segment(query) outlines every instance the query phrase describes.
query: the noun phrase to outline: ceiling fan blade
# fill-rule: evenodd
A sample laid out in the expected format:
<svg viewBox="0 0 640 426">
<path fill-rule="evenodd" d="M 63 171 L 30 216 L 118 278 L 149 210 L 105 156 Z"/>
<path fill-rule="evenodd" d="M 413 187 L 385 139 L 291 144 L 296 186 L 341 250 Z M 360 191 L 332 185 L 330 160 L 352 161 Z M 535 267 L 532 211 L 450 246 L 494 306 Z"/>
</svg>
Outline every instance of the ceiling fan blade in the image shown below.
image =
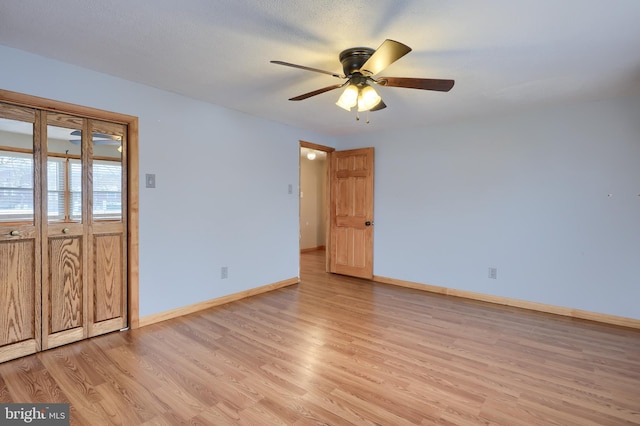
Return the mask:
<svg viewBox="0 0 640 426">
<path fill-rule="evenodd" d="M 295 97 L 288 99 L 291 101 L 298 101 L 306 99 L 335 89 L 342 87 L 348 83 L 349 82 L 344 82 L 346 83 L 338 84 L 326 87 L 310 92 Z"/>
<path fill-rule="evenodd" d="M 101 133 L 94 132 L 93 135 L 94 139 L 98 138 L 101 139 L 111 139 L 115 141 L 118 141 L 122 138 L 119 136 Z M 81 130 L 75 130 L 70 133 L 70 135 L 75 136 L 81 136 L 82 132 Z"/>
<path fill-rule="evenodd" d="M 332 72 L 314 68 L 295 64 L 290 63 L 281 61 L 270 61 L 271 63 L 286 66 L 300 69 L 308 71 L 316 72 L 330 75 L 337 78 L 341 78 L 343 79 L 347 77 L 344 75 Z"/>
<path fill-rule="evenodd" d="M 112 139 L 93 139 L 93 144 L 96 145 L 119 145 L 122 143 L 118 140 Z M 75 145 L 80 145 L 81 143 L 81 139 L 72 139 L 68 141 Z"/>
<path fill-rule="evenodd" d="M 372 111 L 371 112 L 380 110 L 386 108 L 386 103 L 385 105 L 384 101 L 380 100 L 380 102 L 375 106 L 368 111 Z"/>
<path fill-rule="evenodd" d="M 442 79 L 407 78 L 401 77 L 381 77 L 374 81 L 378 84 L 383 86 L 408 88 L 437 91 L 448 92 L 454 85 L 454 80 Z"/>
<path fill-rule="evenodd" d="M 362 66 L 359 71 L 365 75 L 375 75 L 411 51 L 411 48 L 403 44 L 387 38 L 380 46 Z"/>
</svg>

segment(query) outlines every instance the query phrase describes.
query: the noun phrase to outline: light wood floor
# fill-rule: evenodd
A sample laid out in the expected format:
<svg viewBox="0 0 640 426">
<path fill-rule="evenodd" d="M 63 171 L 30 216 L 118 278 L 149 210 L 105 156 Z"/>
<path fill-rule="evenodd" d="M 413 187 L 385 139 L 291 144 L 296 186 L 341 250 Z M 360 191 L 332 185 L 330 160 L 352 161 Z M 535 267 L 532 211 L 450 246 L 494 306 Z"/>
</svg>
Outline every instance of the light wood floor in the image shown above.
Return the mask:
<svg viewBox="0 0 640 426">
<path fill-rule="evenodd" d="M 232 424 L 269 425 L 373 425 L 431 424 L 576 425 L 640 424 L 640 331 L 510 308 L 321 273 L 323 252 L 303 254 L 302 283 L 212 309 L 139 329 L 102 336 L 0 365 L 0 402 L 71 402 L 71 424 L 92 425 L 112 424 L 219 425 Z"/>
</svg>

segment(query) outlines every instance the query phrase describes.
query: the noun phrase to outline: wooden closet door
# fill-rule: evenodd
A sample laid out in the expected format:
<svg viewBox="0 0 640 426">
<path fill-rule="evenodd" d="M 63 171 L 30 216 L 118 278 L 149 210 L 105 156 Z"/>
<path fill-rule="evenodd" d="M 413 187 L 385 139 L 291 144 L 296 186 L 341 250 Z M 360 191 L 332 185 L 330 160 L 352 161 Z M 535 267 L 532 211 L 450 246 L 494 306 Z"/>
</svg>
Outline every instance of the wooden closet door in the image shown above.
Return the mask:
<svg viewBox="0 0 640 426">
<path fill-rule="evenodd" d="M 94 142 L 90 160 L 91 184 L 88 190 L 90 258 L 89 328 L 88 333 L 90 337 L 127 327 L 127 226 L 126 172 L 126 142 L 127 126 L 118 124 L 91 120 L 90 125 Z"/>
<path fill-rule="evenodd" d="M 39 152 L 33 142 L 39 130 L 38 122 L 40 114 L 34 110 L 0 103 L 0 363 L 41 350 L 40 322 L 41 300 L 40 258 L 39 179 Z"/>
<path fill-rule="evenodd" d="M 46 136 L 46 155 L 42 165 L 43 195 L 42 217 L 46 218 L 42 226 L 44 243 L 42 247 L 43 269 L 42 296 L 42 348 L 47 349 L 127 327 L 126 177 L 126 157 L 122 154 L 127 132 L 126 126 L 57 113 L 47 113 L 46 128 L 42 129 Z"/>
<path fill-rule="evenodd" d="M 60 113 L 0 103 L 0 362 L 120 329 L 128 327 L 128 298 L 127 161 L 126 148 L 128 127 L 124 125 Z"/>
<path fill-rule="evenodd" d="M 87 190 L 89 175 L 86 165 L 91 149 L 88 134 L 88 121 L 82 118 L 55 113 L 47 113 L 46 127 L 42 130 L 46 136 L 43 165 L 43 205 L 41 214 L 43 218 L 42 275 L 42 350 L 84 339 L 88 336 L 88 288 L 87 284 L 88 268 L 88 257 Z"/>
</svg>

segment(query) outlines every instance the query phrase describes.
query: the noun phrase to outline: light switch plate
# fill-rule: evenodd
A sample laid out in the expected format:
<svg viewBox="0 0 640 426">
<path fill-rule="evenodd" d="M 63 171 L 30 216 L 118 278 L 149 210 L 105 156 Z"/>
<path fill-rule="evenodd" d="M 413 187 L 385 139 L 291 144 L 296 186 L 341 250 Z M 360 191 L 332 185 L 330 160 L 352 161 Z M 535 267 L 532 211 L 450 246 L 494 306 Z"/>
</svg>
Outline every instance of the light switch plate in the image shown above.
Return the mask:
<svg viewBox="0 0 640 426">
<path fill-rule="evenodd" d="M 146 188 L 155 188 L 156 186 L 156 175 L 154 174 L 146 174 L 145 177 L 146 184 Z"/>
<path fill-rule="evenodd" d="M 488 278 L 493 279 L 497 279 L 497 268 L 495 267 L 489 267 L 488 276 Z"/>
</svg>

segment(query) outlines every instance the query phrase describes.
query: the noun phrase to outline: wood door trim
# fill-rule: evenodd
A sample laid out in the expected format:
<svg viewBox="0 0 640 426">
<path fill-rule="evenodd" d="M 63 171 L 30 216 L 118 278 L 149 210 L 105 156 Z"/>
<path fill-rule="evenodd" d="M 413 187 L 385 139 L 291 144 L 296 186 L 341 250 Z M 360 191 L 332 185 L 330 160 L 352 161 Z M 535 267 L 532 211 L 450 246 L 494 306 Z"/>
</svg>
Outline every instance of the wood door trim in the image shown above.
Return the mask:
<svg viewBox="0 0 640 426">
<path fill-rule="evenodd" d="M 60 112 L 66 114 L 79 116 L 85 118 L 95 119 L 123 124 L 128 124 L 132 121 L 138 121 L 137 117 L 119 113 L 79 105 L 20 93 L 0 89 L 0 100 L 7 103 L 54 112 Z"/>
<path fill-rule="evenodd" d="M 335 151 L 335 148 L 330 147 L 313 143 L 301 140 L 300 141 L 300 147 L 302 147 L 312 149 L 329 153 Z"/>
<path fill-rule="evenodd" d="M 35 115 L 34 130 L 33 140 L 34 160 L 34 223 L 36 231 L 35 244 L 36 242 L 35 259 L 36 290 L 41 296 L 43 290 L 43 282 L 42 275 L 43 271 L 42 258 L 42 253 L 43 235 L 42 231 L 43 217 L 47 216 L 42 200 L 42 196 L 43 186 L 47 183 L 42 181 L 43 170 L 46 170 L 46 159 L 44 158 L 40 144 L 36 144 L 35 141 L 40 139 L 42 133 L 46 127 L 43 117 L 42 111 L 37 111 Z M 43 342 L 42 329 L 42 296 L 36 299 L 36 306 L 34 324 L 38 325 L 35 330 L 36 340 L 36 350 L 41 350 Z M 45 216 L 40 213 L 44 212 Z"/>
<path fill-rule="evenodd" d="M 134 328 L 139 327 L 139 218 L 139 188 L 138 179 L 139 175 L 138 138 L 138 117 L 79 105 L 0 89 L 0 102 L 43 110 L 63 113 L 98 120 L 118 123 L 127 125 L 127 144 L 123 154 L 127 159 L 127 203 L 128 207 L 127 220 L 127 241 L 128 317 L 129 327 Z"/>
</svg>

